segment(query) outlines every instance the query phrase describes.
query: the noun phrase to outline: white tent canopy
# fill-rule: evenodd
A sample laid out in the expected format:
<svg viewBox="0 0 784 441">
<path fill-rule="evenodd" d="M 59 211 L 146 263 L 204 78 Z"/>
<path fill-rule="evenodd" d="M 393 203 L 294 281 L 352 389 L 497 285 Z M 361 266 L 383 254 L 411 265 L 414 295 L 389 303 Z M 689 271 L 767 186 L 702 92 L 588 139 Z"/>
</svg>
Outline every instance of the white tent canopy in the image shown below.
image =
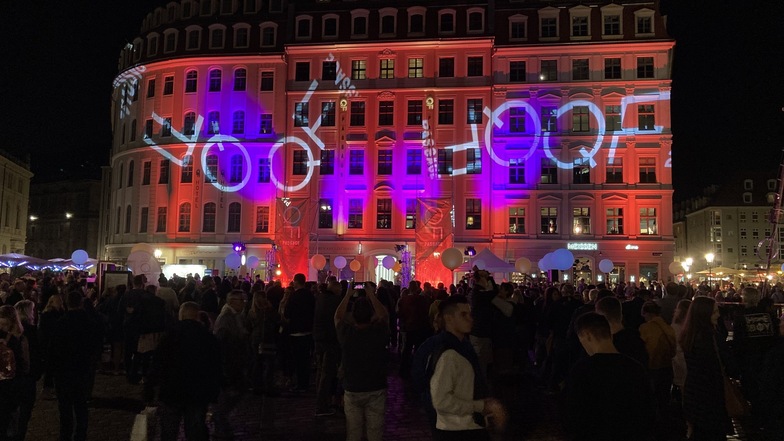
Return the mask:
<svg viewBox="0 0 784 441">
<path fill-rule="evenodd" d="M 508 273 L 516 271 L 515 267 L 513 264 L 506 262 L 495 255 L 488 247 L 479 252 L 471 259 L 456 269 L 458 271 L 470 272 L 475 264 L 479 269 L 483 269 L 492 272 Z"/>
</svg>

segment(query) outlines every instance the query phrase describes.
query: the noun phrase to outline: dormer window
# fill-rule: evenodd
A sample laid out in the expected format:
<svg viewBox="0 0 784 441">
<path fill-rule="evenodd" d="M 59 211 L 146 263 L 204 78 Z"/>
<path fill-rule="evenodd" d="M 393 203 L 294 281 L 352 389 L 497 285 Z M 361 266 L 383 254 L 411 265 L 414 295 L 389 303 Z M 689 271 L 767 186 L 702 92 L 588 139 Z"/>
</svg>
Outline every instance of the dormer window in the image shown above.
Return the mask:
<svg viewBox="0 0 784 441">
<path fill-rule="evenodd" d="M 412 7 L 408 9 L 408 31 L 409 35 L 423 35 L 425 31 L 424 26 L 425 28 L 425 13 L 426 9 L 423 7 Z"/>
<path fill-rule="evenodd" d="M 634 12 L 635 20 L 635 37 L 641 37 L 654 36 L 655 33 L 654 28 L 654 11 L 650 9 L 644 8 Z"/>
<path fill-rule="evenodd" d="M 312 16 L 301 16 L 296 18 L 296 39 L 311 39 Z"/>
<path fill-rule="evenodd" d="M 742 198 L 743 196 L 743 203 L 747 203 L 748 204 L 752 203 L 752 194 L 749 192 L 744 192 Z"/>
<path fill-rule="evenodd" d="M 396 19 L 397 9 L 393 8 L 386 8 L 379 10 L 380 22 L 380 35 L 384 37 L 394 37 L 396 28 Z"/>
<path fill-rule="evenodd" d="M 261 47 L 274 47 L 276 44 L 276 38 L 277 24 L 272 22 L 265 22 L 260 25 L 261 29 Z"/>
<path fill-rule="evenodd" d="M 352 38 L 366 38 L 367 34 L 369 11 L 366 9 L 357 9 L 351 11 L 352 21 L 352 25 L 351 34 Z"/>
<path fill-rule="evenodd" d="M 249 47 L 249 39 L 250 25 L 245 23 L 234 24 L 234 48 L 245 48 Z"/>
<path fill-rule="evenodd" d="M 753 190 L 753 182 L 751 179 L 748 179 L 744 180 L 744 190 Z"/>
<path fill-rule="evenodd" d="M 158 33 L 151 33 L 147 38 L 147 56 L 153 56 L 157 55 L 158 37 Z"/>
<path fill-rule="evenodd" d="M 225 31 L 225 26 L 221 25 L 210 25 L 210 31 L 209 49 L 221 49 L 224 47 Z"/>
<path fill-rule="evenodd" d="M 527 16 L 519 14 L 509 17 L 509 37 L 510 41 L 525 41 L 527 38 Z"/>
<path fill-rule="evenodd" d="M 622 38 L 623 30 L 623 6 L 615 4 L 611 4 L 601 8 L 602 20 L 602 39 L 613 39 Z"/>
<path fill-rule="evenodd" d="M 246 14 L 252 14 L 257 12 L 257 0 L 244 0 L 244 5 L 243 12 Z"/>
<path fill-rule="evenodd" d="M 164 53 L 170 53 L 176 51 L 177 37 L 177 30 L 173 29 L 169 29 L 164 32 Z"/>
<path fill-rule="evenodd" d="M 336 38 L 338 35 L 338 15 L 330 14 L 323 17 L 322 26 L 322 38 Z"/>
<path fill-rule="evenodd" d="M 484 10 L 480 8 L 472 8 L 468 10 L 467 19 L 467 28 L 469 33 L 480 33 L 484 31 Z"/>
<path fill-rule="evenodd" d="M 192 7 L 193 9 L 192 1 L 188 0 L 184 0 L 182 3 L 181 8 L 181 15 L 183 19 L 186 19 L 191 17 L 192 13 Z"/>
<path fill-rule="evenodd" d="M 569 10 L 570 14 L 571 32 L 571 36 L 573 40 L 582 40 L 590 38 L 590 8 L 583 6 L 577 6 Z"/>
<path fill-rule="evenodd" d="M 439 34 L 455 34 L 455 10 L 440 10 L 439 13 Z"/>
<path fill-rule="evenodd" d="M 230 14 L 234 13 L 233 12 L 234 7 L 233 0 L 221 0 L 221 14 L 225 15 Z"/>
<path fill-rule="evenodd" d="M 776 186 L 777 180 L 773 179 L 769 179 L 768 181 L 767 179 L 767 188 L 772 191 L 776 190 Z"/>
<path fill-rule="evenodd" d="M 559 23 L 558 18 L 560 9 L 552 7 L 549 7 L 539 10 L 539 26 L 540 32 L 539 36 L 542 41 L 553 41 L 557 39 L 559 34 Z"/>
<path fill-rule="evenodd" d="M 200 48 L 201 27 L 192 25 L 186 28 L 186 50 L 196 50 Z"/>
<path fill-rule="evenodd" d="M 212 0 L 202 0 L 201 3 L 200 14 L 203 15 L 210 15 L 212 12 Z"/>
</svg>

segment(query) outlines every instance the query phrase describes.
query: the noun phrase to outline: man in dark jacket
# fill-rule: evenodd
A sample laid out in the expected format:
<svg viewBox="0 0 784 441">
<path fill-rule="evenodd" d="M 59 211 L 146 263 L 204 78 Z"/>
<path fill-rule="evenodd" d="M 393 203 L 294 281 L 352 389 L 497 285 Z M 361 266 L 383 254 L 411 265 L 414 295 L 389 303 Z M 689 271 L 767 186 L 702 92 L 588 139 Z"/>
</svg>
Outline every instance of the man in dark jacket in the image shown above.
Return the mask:
<svg viewBox="0 0 784 441">
<path fill-rule="evenodd" d="M 306 278 L 304 274 L 298 272 L 294 277 L 293 282 L 294 292 L 285 304 L 284 315 L 289 324 L 290 338 L 294 360 L 297 383 L 295 390 L 301 392 L 307 390 L 310 380 L 310 368 L 311 364 L 310 353 L 313 343 L 312 335 L 315 309 L 315 297 L 306 287 Z"/>
<path fill-rule="evenodd" d="M 87 402 L 90 394 L 92 371 L 96 354 L 100 352 L 103 336 L 103 326 L 84 310 L 82 292 L 72 291 L 67 294 L 67 312 L 56 324 L 50 342 L 50 359 L 54 376 L 60 416 L 60 440 L 85 441 L 87 432 L 88 414 Z"/>
<path fill-rule="evenodd" d="M 140 362 L 140 356 L 137 351 L 139 338 L 142 331 L 142 299 L 146 294 L 144 290 L 145 282 L 145 276 L 140 274 L 133 277 L 132 285 L 132 289 L 125 294 L 122 298 L 120 306 L 124 314 L 123 324 L 124 344 L 124 365 L 128 381 L 134 384 L 138 383 L 141 378 L 139 374 Z"/>
<path fill-rule="evenodd" d="M 161 441 L 177 440 L 180 422 L 184 419 L 184 428 L 186 440 L 208 440 L 208 431 L 205 421 L 208 404 L 217 400 L 221 375 L 221 357 L 217 339 L 199 320 L 200 306 L 194 302 L 186 302 L 179 309 L 179 321 L 163 337 L 159 346 L 160 356 L 156 359 L 152 377 L 153 383 L 160 385 L 159 398 L 161 404 Z"/>
<path fill-rule="evenodd" d="M 335 413 L 330 407 L 330 399 L 334 394 L 336 386 L 338 366 L 340 362 L 340 347 L 334 322 L 334 315 L 341 301 L 342 290 L 340 285 L 336 280 L 328 284 L 325 289 L 321 289 L 315 301 L 315 310 L 313 330 L 313 336 L 318 369 L 317 378 L 317 389 L 316 416 L 328 416 Z"/>
</svg>

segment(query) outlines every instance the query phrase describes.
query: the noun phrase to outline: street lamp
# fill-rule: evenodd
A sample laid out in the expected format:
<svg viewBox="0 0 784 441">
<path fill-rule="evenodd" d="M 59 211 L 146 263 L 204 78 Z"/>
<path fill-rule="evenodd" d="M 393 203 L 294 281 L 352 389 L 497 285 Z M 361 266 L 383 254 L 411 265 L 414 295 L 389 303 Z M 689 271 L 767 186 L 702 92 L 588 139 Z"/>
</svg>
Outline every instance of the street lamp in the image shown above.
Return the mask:
<svg viewBox="0 0 784 441">
<path fill-rule="evenodd" d="M 711 271 L 711 266 L 714 260 L 715 256 L 713 253 L 708 253 L 704 256 L 707 263 L 708 271 L 708 280 L 709 290 L 712 290 Z"/>
<path fill-rule="evenodd" d="M 690 258 L 686 258 L 681 264 L 684 270 L 685 275 L 688 274 L 690 268 L 693 263 L 693 259 L 689 257 Z"/>
</svg>

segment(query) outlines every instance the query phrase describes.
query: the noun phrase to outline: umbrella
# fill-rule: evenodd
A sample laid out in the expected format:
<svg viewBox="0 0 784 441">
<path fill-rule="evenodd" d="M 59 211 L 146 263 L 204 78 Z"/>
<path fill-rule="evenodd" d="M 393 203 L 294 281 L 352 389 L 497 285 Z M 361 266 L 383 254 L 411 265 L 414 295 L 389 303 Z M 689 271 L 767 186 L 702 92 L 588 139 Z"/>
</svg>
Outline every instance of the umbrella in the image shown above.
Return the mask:
<svg viewBox="0 0 784 441">
<path fill-rule="evenodd" d="M 1 254 L 0 257 L 0 267 L 15 267 L 24 265 L 29 264 L 44 264 L 48 262 L 46 260 L 20 254 L 17 253 Z"/>
<path fill-rule="evenodd" d="M 732 275 L 739 273 L 739 271 L 728 267 L 719 266 L 717 267 L 713 267 L 710 271 L 706 270 L 700 271 L 696 273 L 701 274 L 710 274 L 712 277 L 719 274 Z"/>
</svg>

